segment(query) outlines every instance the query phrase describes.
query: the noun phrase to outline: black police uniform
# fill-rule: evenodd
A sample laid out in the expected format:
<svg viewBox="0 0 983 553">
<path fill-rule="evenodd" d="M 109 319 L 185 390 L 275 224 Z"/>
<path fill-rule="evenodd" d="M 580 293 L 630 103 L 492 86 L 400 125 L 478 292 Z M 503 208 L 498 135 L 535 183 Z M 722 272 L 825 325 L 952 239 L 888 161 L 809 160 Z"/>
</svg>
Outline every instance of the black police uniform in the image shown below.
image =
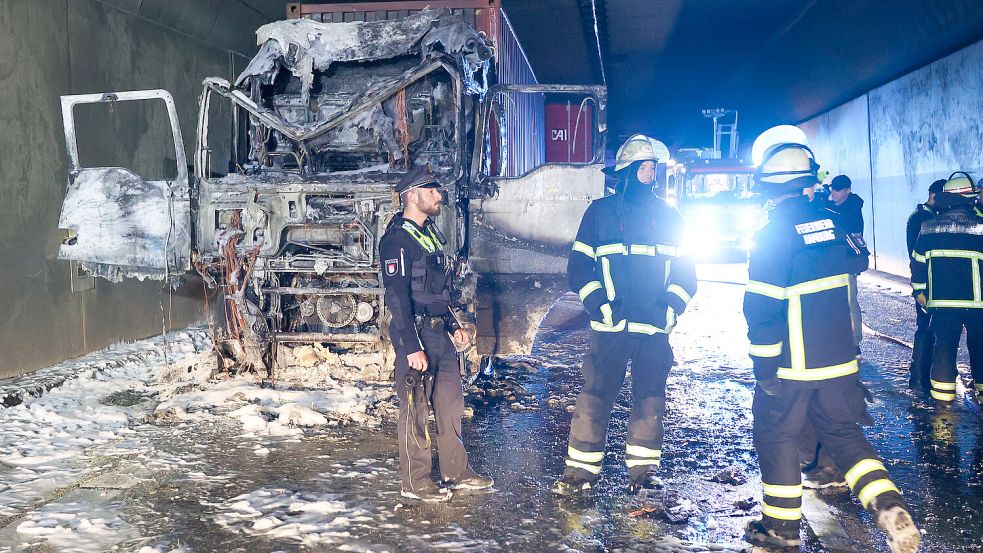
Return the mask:
<svg viewBox="0 0 983 553">
<path fill-rule="evenodd" d="M 639 183 L 634 179 L 639 161 L 626 170 L 630 182 L 618 193 L 593 201 L 584 215 L 568 263 L 568 278 L 572 290 L 578 293 L 591 319 L 592 347 L 582 366 L 584 384 L 576 405 L 571 426 L 564 475 L 594 482 L 600 473 L 611 410 L 624 381 L 628 360 L 632 362 L 632 407 L 626 443 L 626 462 L 633 480 L 637 480 L 661 463 L 666 379 L 674 358 L 668 336 L 696 290 L 695 264 L 682 250 L 684 223 L 678 212 L 653 193 L 652 187 Z"/>
<path fill-rule="evenodd" d="M 928 390 L 935 340 L 935 336 L 930 325 L 930 317 L 926 308 L 916 301 L 915 305 L 916 315 L 916 329 L 913 341 L 912 361 L 910 367 L 910 387 Z M 909 259 L 912 254 L 923 223 L 935 217 L 936 213 L 932 206 L 925 204 L 918 204 L 914 212 L 909 216 L 906 226 L 906 240 Z"/>
<path fill-rule="evenodd" d="M 806 421 L 811 422 L 822 443 L 838 466 L 846 469 L 845 478 L 866 509 L 876 512 L 905 502 L 858 425 L 865 413 L 866 390 L 858 380 L 858 362 L 852 334 L 849 298 L 850 275 L 866 270 L 868 251 L 849 238 L 832 213 L 803 195 L 780 201 L 755 239 L 756 247 L 749 260 L 749 278 L 743 308 L 748 323 L 751 355 L 758 384 L 752 404 L 754 445 L 759 457 L 763 488 L 762 514 L 765 527 L 785 535 L 799 535 L 802 489 L 797 441 Z"/>
<path fill-rule="evenodd" d="M 950 402 L 955 399 L 957 370 L 956 359 L 962 328 L 966 326 L 971 368 L 976 389 L 983 392 L 983 297 L 981 293 L 981 274 L 983 255 L 983 220 L 975 212 L 972 203 L 967 200 L 953 199 L 949 193 L 941 193 L 937 195 L 938 216 L 923 223 L 912 254 L 912 288 L 915 295 L 924 294 L 928 311 L 931 317 L 931 326 L 936 338 L 930 380 L 931 394 L 936 400 Z"/>
<path fill-rule="evenodd" d="M 464 405 L 462 382 L 456 351 L 448 335 L 453 329 L 453 321 L 450 316 L 452 281 L 442 249 L 445 242 L 432 221 L 428 219 L 423 228 L 400 215 L 396 216 L 379 243 L 386 305 L 392 315 L 389 330 L 396 355 L 395 384 L 400 403 L 397 431 L 403 489 L 413 491 L 435 487 L 430 476 L 432 467 L 431 438 L 428 429 L 428 417 L 432 406 L 436 421 L 436 441 L 441 477 L 446 480 L 460 481 L 474 476 L 462 440 L 462 420 Z M 408 366 L 407 355 L 425 351 L 429 364 L 428 372 L 422 374 Z M 407 383 L 408 375 L 413 382 Z"/>
</svg>

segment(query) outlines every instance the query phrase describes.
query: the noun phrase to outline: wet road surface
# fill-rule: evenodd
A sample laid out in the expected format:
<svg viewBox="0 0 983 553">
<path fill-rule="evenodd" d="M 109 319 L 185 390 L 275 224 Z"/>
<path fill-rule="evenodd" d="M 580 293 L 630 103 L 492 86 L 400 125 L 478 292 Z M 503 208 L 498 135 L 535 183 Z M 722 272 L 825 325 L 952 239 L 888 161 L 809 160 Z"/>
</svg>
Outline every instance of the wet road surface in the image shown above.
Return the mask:
<svg viewBox="0 0 983 553">
<path fill-rule="evenodd" d="M 740 266 L 702 266 L 700 290 L 671 338 L 677 362 L 670 375 L 662 472 L 667 485 L 668 513 L 632 516 L 640 501 L 628 495 L 623 449 L 629 405 L 627 382 L 612 418 L 603 475 L 598 489 L 590 499 L 558 501 L 548 490 L 561 471 L 572 406 L 581 383 L 577 367 L 590 339 L 575 311 L 577 298 L 562 303 L 537 339 L 533 355 L 498 364 L 499 383 L 472 390 L 468 402 L 474 413 L 465 423 L 465 439 L 474 468 L 497 479 L 494 493 L 458 494 L 449 504 L 412 506 L 400 504 L 394 426 L 371 429 L 356 426 L 310 430 L 299 438 L 244 438 L 232 422 L 137 426 L 128 452 L 100 458 L 97 451 L 90 456 L 105 467 L 103 474 L 39 510 L 74 501 L 117 518 L 117 550 L 252 551 L 739 551 L 743 523 L 758 515 L 759 481 L 750 433 L 750 407 L 753 385 L 741 308 L 743 274 Z M 937 412 L 929 401 L 911 394 L 905 387 L 910 349 L 870 333 L 863 343 L 862 377 L 876 396 L 870 411 L 877 423 L 866 431 L 911 505 L 916 522 L 926 531 L 923 552 L 983 551 L 983 445 L 979 419 L 961 399 L 950 411 Z M 814 504 L 845 538 L 831 539 L 828 528 L 804 532 L 804 551 L 830 550 L 829 543 L 851 544 L 855 551 L 888 551 L 880 532 L 849 493 L 823 491 Z M 908 340 L 913 331 L 911 300 L 899 286 L 866 278 L 860 288 L 866 323 L 876 332 Z M 53 550 L 44 546 L 20 547 L 10 524 L 0 531 L 0 543 L 16 550 Z M 712 481 L 723 470 L 737 477 L 724 482 Z"/>
</svg>

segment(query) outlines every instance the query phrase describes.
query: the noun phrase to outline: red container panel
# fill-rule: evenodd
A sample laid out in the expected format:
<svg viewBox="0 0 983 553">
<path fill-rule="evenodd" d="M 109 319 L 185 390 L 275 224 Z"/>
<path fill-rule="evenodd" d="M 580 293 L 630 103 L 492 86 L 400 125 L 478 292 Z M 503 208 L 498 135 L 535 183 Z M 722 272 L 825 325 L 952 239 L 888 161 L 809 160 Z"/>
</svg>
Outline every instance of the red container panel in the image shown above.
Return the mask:
<svg viewBox="0 0 983 553">
<path fill-rule="evenodd" d="M 581 109 L 581 104 L 568 101 L 564 103 L 549 102 L 545 106 L 546 163 L 568 162 L 585 163 L 591 161 L 593 157 L 593 132 L 592 107 L 589 103 Z"/>
</svg>

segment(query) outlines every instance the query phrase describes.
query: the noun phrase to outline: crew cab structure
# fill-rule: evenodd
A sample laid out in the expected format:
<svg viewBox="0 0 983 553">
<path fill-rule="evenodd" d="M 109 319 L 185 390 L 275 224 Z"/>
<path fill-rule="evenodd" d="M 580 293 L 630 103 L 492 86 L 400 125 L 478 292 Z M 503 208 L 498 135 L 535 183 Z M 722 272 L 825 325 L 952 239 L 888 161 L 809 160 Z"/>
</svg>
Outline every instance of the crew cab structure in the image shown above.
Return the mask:
<svg viewBox="0 0 983 553">
<path fill-rule="evenodd" d="M 190 173 L 174 101 L 166 90 L 152 90 L 64 96 L 61 103 L 71 172 L 59 224 L 65 238 L 57 254 L 112 282 L 131 277 L 176 283 L 192 270 L 221 295 L 212 305 L 216 349 L 236 366 L 271 371 L 283 360 L 280 348 L 316 343 L 338 352 L 389 352 L 377 245 L 399 205 L 393 185 L 411 165 L 429 164 L 450 197 L 439 219 L 462 295 L 457 317 L 475 322 L 477 347 L 471 357 L 527 352 L 542 316 L 563 290 L 563 260 L 589 201 L 602 195 L 606 97 L 604 87 L 500 83 L 496 43 L 449 9 L 425 9 L 396 19 L 330 23 L 301 18 L 267 24 L 257 31 L 259 51 L 233 83 L 218 77 L 204 79 Z M 177 173 L 172 180 L 148 180 L 124 167 L 82 167 L 77 145 L 85 130 L 76 127 L 75 108 L 86 103 L 163 102 L 170 122 Z M 544 132 L 533 132 L 545 105 L 572 105 L 585 158 L 577 162 L 547 163 L 543 155 L 520 167 L 509 154 L 543 151 Z"/>
</svg>

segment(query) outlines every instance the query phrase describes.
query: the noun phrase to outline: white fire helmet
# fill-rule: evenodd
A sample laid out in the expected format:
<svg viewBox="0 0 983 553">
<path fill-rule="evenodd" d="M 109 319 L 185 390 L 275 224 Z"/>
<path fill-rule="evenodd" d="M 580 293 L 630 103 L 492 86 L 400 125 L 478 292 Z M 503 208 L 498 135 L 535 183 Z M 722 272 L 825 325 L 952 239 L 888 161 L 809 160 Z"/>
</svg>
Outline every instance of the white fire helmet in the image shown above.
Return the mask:
<svg viewBox="0 0 983 553">
<path fill-rule="evenodd" d="M 660 141 L 641 134 L 634 134 L 617 150 L 616 161 L 613 172 L 621 171 L 632 163 L 638 161 L 652 161 L 656 163 L 665 163 L 669 160 L 671 156 L 669 151 L 665 144 Z"/>
<path fill-rule="evenodd" d="M 958 171 L 951 174 L 943 186 L 943 192 L 961 195 L 968 198 L 974 197 L 978 191 L 973 182 L 972 178 L 965 172 Z"/>
<path fill-rule="evenodd" d="M 765 151 L 761 162 L 758 166 L 755 178 L 759 190 L 764 196 L 773 198 L 793 194 L 801 194 L 802 190 L 815 185 L 819 183 L 818 173 L 819 165 L 815 160 L 813 152 L 808 146 L 796 143 L 781 143 L 772 146 Z"/>
<path fill-rule="evenodd" d="M 751 151 L 752 160 L 755 165 L 761 165 L 765 151 L 777 144 L 786 143 L 792 143 L 805 145 L 809 145 L 807 137 L 804 131 L 798 127 L 793 125 L 779 125 L 768 129 L 758 136 L 753 143 Z"/>
</svg>

